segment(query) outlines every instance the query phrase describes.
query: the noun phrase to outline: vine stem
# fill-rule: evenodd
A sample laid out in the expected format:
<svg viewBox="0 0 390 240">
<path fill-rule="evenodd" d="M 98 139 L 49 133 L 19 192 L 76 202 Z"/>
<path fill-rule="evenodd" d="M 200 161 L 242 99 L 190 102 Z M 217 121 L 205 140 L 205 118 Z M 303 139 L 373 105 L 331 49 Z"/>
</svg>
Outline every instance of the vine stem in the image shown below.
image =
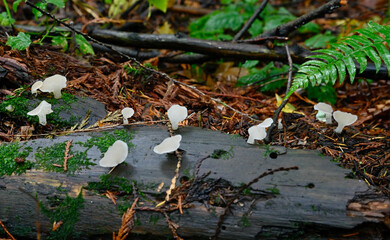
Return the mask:
<svg viewBox="0 0 390 240">
<path fill-rule="evenodd" d="M 285 106 L 288 102 L 289 101 L 289 97 L 286 97 L 275 112 L 274 116 L 273 117 L 273 122 L 267 131 L 267 135 L 265 139 L 264 140 L 265 143 L 269 143 L 272 141 L 271 136 L 271 134 L 276 125 L 276 123 L 279 117 L 280 113 Z M 292 82 L 293 64 L 288 45 L 289 44 L 285 43 L 286 52 L 289 65 L 288 75 L 288 79 L 285 96 L 287 96 L 289 91 L 291 87 Z"/>
</svg>

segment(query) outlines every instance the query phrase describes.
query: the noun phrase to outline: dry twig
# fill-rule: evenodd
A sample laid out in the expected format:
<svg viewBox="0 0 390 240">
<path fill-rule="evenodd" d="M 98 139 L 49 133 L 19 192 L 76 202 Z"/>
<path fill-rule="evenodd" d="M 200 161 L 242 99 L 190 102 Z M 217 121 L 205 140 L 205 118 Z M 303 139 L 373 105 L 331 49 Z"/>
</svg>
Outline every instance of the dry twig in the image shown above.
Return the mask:
<svg viewBox="0 0 390 240">
<path fill-rule="evenodd" d="M 125 240 L 131 231 L 134 226 L 134 215 L 136 211 L 134 209 L 139 199 L 138 196 L 134 201 L 130 209 L 129 207 L 126 212 L 123 214 L 122 219 L 122 223 L 117 235 L 115 238 L 115 232 L 114 235 L 114 240 Z"/>
</svg>

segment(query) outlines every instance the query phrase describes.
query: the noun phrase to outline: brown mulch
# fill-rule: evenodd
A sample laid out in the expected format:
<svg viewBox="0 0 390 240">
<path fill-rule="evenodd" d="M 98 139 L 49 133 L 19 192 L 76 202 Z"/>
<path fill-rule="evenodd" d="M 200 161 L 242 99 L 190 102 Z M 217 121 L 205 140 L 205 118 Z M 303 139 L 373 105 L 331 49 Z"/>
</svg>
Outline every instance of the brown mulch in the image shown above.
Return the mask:
<svg viewBox="0 0 390 240">
<path fill-rule="evenodd" d="M 177 66 L 170 75 L 179 76 L 178 80 L 196 87 L 205 93 L 206 97 L 182 85 L 171 85 L 154 75 L 147 76 L 143 75 L 134 76 L 127 74 L 122 65 L 130 65 L 115 62 L 107 56 L 99 55 L 85 59 L 61 53 L 57 48 L 42 46 L 31 46 L 27 52 L 13 51 L 3 45 L 0 49 L 2 65 L 9 70 L 12 81 L 4 83 L 0 90 L 1 97 L 11 94 L 17 83 L 31 85 L 34 81 L 57 73 L 65 75 L 69 81 L 66 91 L 72 94 L 91 97 L 104 103 L 109 112 L 126 107 L 132 107 L 136 111 L 132 121 L 148 122 L 164 119 L 166 111 L 171 104 L 179 104 L 188 107 L 190 116 L 184 125 L 201 127 L 247 137 L 247 129 L 255 123 L 244 117 L 209 99 L 209 96 L 220 99 L 234 108 L 260 120 L 272 116 L 277 107 L 275 97 L 260 93 L 252 88 L 234 88 L 234 83 L 215 77 L 216 81 L 211 85 L 198 84 L 196 79 L 181 72 L 189 66 Z M 283 145 L 290 148 L 317 149 L 339 162 L 345 167 L 353 169 L 355 174 L 371 185 L 379 186 L 385 193 L 389 194 L 390 137 L 390 99 L 390 82 L 378 81 L 370 85 L 359 83 L 352 85 L 347 84 L 339 88 L 338 101 L 334 110 L 347 111 L 358 115 L 359 119 L 353 126 L 345 128 L 342 134 L 333 133 L 337 124 L 327 125 L 316 120 L 312 102 L 304 97 L 293 95 L 290 102 L 304 115 L 283 113 L 284 129 L 273 131 L 273 145 Z M 0 138 L 4 141 L 14 140 L 13 135 L 21 134 L 19 127 L 11 123 L 6 126 L 2 123 Z M 20 72 L 28 73 L 28 78 L 21 78 Z M 44 133 L 39 128 L 34 134 Z M 173 70 L 172 66 L 161 66 Z"/>
</svg>

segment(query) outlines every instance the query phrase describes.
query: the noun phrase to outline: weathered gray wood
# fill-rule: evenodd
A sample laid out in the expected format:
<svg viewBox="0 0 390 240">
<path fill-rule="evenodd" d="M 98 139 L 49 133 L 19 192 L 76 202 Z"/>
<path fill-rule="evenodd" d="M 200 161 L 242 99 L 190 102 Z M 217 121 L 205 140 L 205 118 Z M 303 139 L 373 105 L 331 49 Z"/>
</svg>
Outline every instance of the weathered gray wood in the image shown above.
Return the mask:
<svg viewBox="0 0 390 240">
<path fill-rule="evenodd" d="M 265 177 L 251 187 L 255 190 L 265 190 L 276 187 L 281 193 L 267 199 L 258 199 L 249 210 L 250 201 L 241 200 L 241 204 L 233 205 L 232 211 L 234 215 L 228 214 L 224 221 L 220 239 L 256 239 L 266 235 L 276 237 L 281 233 L 299 231 L 299 225 L 313 224 L 324 229 L 351 229 L 366 221 L 375 222 L 384 221 L 382 216 L 368 218 L 356 208 L 352 210 L 357 214 L 351 214 L 351 209 L 347 210 L 348 203 L 358 194 L 368 190 L 367 184 L 359 180 L 344 178 L 350 171 L 339 167 L 327 157 L 320 156 L 317 151 L 291 150 L 272 159 L 267 155 L 264 147 L 249 145 L 241 137 L 237 137 L 199 128 L 186 127 L 178 129 L 177 133 L 183 136 L 180 148 L 184 151 L 181 173 L 188 172 L 192 174 L 196 161 L 210 154 L 218 148 L 228 151 L 232 146 L 234 155 L 231 159 L 206 159 L 200 169 L 200 173 L 211 171 L 210 178 L 223 178 L 238 186 L 251 180 L 269 169 L 298 166 L 300 170 L 278 173 Z M 49 196 L 60 193 L 55 189 L 60 185 L 69 191 L 70 195 L 76 196 L 82 186 L 86 186 L 88 182 L 99 180 L 99 176 L 109 171 L 109 169 L 95 166 L 74 175 L 43 172 L 39 170 L 32 170 L 20 176 L 5 176 L 0 178 L 0 219 L 12 228 L 28 226 L 34 228 L 36 220 L 35 204 L 33 199 L 20 191 L 19 186 L 32 194 L 37 193 L 40 200 L 44 200 Z M 174 174 L 176 159 L 169 155 L 157 155 L 151 150 L 169 135 L 165 127 L 144 127 L 126 127 L 136 132 L 132 143 L 137 146 L 130 150 L 126 163 L 116 168 L 111 174 L 134 180 L 146 184 L 157 184 L 164 181 L 167 189 Z M 86 235 L 108 233 L 119 230 L 121 217 L 111 200 L 84 190 L 85 205 L 76 229 Z M 177 211 L 169 216 L 179 225 L 178 232 L 182 237 L 197 236 L 206 238 L 213 235 L 219 218 L 224 208 L 211 206 L 209 210 L 201 203 L 195 203 L 195 208 L 187 209 L 182 216 Z M 149 222 L 150 215 L 159 213 L 138 212 L 137 215 L 142 224 L 134 228 L 134 233 L 152 233 L 158 235 L 171 235 L 163 216 L 154 224 Z M 102 133 L 95 132 L 74 134 L 53 139 L 40 139 L 25 143 L 35 149 L 39 146 L 44 146 L 73 139 L 73 142 L 84 141 L 92 135 L 98 135 Z M 98 161 L 101 154 L 95 146 L 87 152 L 89 157 Z M 45 233 L 50 229 L 50 224 L 42 215 L 40 220 Z M 247 217 L 250 226 L 244 227 L 241 221 L 244 212 L 250 212 Z M 287 151 L 280 147 L 270 147 L 282 153 Z M 27 160 L 34 160 L 32 153 Z"/>
</svg>

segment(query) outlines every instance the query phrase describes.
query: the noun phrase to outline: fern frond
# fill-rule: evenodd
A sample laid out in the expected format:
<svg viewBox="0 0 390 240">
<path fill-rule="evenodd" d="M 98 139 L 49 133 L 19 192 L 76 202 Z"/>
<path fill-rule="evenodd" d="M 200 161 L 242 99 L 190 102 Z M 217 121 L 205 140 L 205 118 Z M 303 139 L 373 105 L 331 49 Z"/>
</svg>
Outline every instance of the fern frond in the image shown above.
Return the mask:
<svg viewBox="0 0 390 240">
<path fill-rule="evenodd" d="M 383 61 L 386 66 L 390 76 L 390 52 L 388 48 L 390 44 L 390 27 L 380 25 L 376 23 L 370 22 L 366 28 L 355 30 L 359 35 L 354 35 L 343 38 L 339 43 L 330 44 L 332 49 L 322 49 L 314 51 L 319 54 L 308 57 L 311 59 L 302 64 L 298 70 L 288 94 L 285 98 L 287 98 L 295 91 L 299 88 L 306 88 L 308 84 L 317 85 L 323 83 L 327 84 L 330 83 L 334 85 L 338 78 L 340 83 L 343 83 L 348 73 L 351 84 L 354 81 L 357 69 L 356 62 L 360 65 L 360 74 L 366 69 L 368 59 L 374 63 L 378 73 Z"/>
</svg>

